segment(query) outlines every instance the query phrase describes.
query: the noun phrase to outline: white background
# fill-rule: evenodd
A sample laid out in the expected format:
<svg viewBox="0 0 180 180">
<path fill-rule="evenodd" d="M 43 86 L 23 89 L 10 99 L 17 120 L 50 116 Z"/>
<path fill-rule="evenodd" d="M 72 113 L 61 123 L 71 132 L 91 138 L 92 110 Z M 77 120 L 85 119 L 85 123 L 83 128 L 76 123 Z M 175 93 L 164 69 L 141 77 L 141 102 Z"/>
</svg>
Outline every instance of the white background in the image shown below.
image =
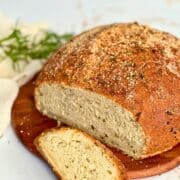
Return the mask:
<svg viewBox="0 0 180 180">
<path fill-rule="evenodd" d="M 0 0 L 0 12 L 16 21 L 18 19 L 24 22 L 36 22 L 40 21 L 47 22 L 51 28 L 61 33 L 64 32 L 73 32 L 77 33 L 83 30 L 99 24 L 106 24 L 116 22 L 125 22 L 136 21 L 156 27 L 170 32 L 180 37 L 180 0 L 158 0 L 154 1 L 140 0 Z M 0 140 L 0 180 L 51 180 L 56 179 L 47 165 L 30 153 L 23 147 L 14 134 L 10 126 L 4 136 Z M 147 178 L 145 179 L 171 180 L 180 179 L 180 172 L 177 167 L 176 169 L 162 175 L 151 178 Z"/>
</svg>

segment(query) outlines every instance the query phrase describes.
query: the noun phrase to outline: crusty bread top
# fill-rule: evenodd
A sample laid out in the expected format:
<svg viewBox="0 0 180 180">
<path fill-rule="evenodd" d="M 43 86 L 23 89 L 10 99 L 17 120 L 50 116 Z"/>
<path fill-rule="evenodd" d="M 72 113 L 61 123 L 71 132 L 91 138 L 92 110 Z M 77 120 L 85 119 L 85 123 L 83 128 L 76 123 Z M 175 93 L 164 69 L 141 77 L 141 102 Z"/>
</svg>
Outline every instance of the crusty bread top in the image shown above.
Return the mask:
<svg viewBox="0 0 180 180">
<path fill-rule="evenodd" d="M 59 83 L 82 88 L 104 95 L 115 101 L 131 112 L 142 127 L 147 137 L 147 154 L 151 154 L 163 151 L 171 148 L 177 144 L 180 140 L 180 52 L 180 40 L 171 34 L 154 29 L 147 26 L 140 25 L 137 23 L 130 23 L 128 24 L 114 24 L 95 28 L 76 37 L 57 51 L 49 60 L 40 74 L 37 81 L 37 87 L 45 82 L 51 83 Z"/>
</svg>

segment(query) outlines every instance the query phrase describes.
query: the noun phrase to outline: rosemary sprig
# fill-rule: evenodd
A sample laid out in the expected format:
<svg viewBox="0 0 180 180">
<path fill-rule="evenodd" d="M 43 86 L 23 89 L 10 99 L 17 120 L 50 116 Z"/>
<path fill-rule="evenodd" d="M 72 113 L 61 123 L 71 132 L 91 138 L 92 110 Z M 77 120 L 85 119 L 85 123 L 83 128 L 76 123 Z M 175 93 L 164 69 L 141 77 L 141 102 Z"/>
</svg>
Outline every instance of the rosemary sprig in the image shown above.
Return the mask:
<svg viewBox="0 0 180 180">
<path fill-rule="evenodd" d="M 15 27 L 9 35 L 1 39 L 0 40 L 0 47 L 5 55 L 5 56 L 12 60 L 13 64 L 15 64 L 21 61 L 25 61 L 29 62 L 31 60 L 40 60 L 48 58 L 51 54 L 53 52 L 64 43 L 68 41 L 68 40 L 72 38 L 73 34 L 69 33 L 69 34 L 58 35 L 57 33 L 49 31 L 44 32 L 44 36 L 39 40 L 37 41 L 35 37 L 34 40 L 30 40 L 29 36 L 27 35 L 23 35 L 21 31 L 18 27 Z"/>
</svg>

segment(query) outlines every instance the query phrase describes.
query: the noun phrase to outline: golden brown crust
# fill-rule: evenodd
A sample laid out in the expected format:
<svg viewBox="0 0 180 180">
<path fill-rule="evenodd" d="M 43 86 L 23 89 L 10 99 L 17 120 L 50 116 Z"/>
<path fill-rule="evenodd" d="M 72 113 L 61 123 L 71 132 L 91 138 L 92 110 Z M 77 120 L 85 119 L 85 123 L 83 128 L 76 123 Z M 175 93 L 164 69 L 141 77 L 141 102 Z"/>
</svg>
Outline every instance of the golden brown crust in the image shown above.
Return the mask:
<svg viewBox="0 0 180 180">
<path fill-rule="evenodd" d="M 82 36 L 80 35 L 62 48 L 50 59 L 40 74 L 37 81 L 37 87 L 45 82 L 58 83 L 83 88 L 105 96 L 115 101 L 128 110 L 133 113 L 135 119 L 142 127 L 146 136 L 146 150 L 142 157 L 151 156 L 170 149 L 180 142 L 180 54 L 180 40 L 173 35 L 134 23 L 127 24 L 115 24 L 101 27 L 94 32 L 92 30 Z"/>
<path fill-rule="evenodd" d="M 54 172 L 58 175 L 59 179 L 63 179 L 63 177 L 58 172 L 57 167 L 53 167 L 51 163 L 44 153 L 40 144 L 40 138 L 45 135 L 47 134 L 45 133 L 51 132 L 62 131 L 72 130 L 76 133 L 81 133 L 93 142 L 95 146 L 97 146 L 101 148 L 112 161 L 115 166 L 115 168 L 117 168 L 118 175 L 118 179 L 121 180 L 127 180 L 128 178 L 124 165 L 121 162 L 113 153 L 113 152 L 100 142 L 91 136 L 84 132 L 80 130 L 72 128 L 66 127 L 63 127 L 59 128 L 52 128 L 47 130 L 42 133 L 37 137 L 35 138 L 34 143 L 37 149 L 41 154 L 46 161 L 50 164 Z"/>
<path fill-rule="evenodd" d="M 47 130 L 45 131 L 38 136 L 34 139 L 33 143 L 35 146 L 37 150 L 45 161 L 48 162 L 48 163 L 51 167 L 53 171 L 59 180 L 62 180 L 62 176 L 61 175 L 56 168 L 56 167 L 51 166 L 51 162 L 49 160 L 46 156 L 40 145 L 39 139 L 41 135 L 42 136 Z"/>
</svg>

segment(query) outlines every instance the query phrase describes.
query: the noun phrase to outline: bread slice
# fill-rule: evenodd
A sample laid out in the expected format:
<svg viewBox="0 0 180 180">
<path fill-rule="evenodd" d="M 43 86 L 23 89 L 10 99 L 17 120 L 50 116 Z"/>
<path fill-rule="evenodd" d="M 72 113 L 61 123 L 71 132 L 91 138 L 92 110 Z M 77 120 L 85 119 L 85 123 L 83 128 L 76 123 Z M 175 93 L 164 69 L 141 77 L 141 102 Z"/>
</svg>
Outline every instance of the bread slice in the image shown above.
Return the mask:
<svg viewBox="0 0 180 180">
<path fill-rule="evenodd" d="M 112 152 L 97 140 L 93 138 L 85 133 L 76 129 L 66 128 L 60 128 L 58 129 L 52 129 L 42 133 L 42 134 L 35 139 L 34 143 L 36 147 L 43 157 L 47 160 L 59 177 L 63 180 L 107 180 L 124 180 L 128 179 L 123 166 L 119 160 L 114 156 Z"/>
<path fill-rule="evenodd" d="M 41 72 L 36 82 L 35 95 L 36 108 L 43 114 L 62 122 L 68 125 L 82 130 L 102 141 L 110 146 L 120 149 L 129 155 L 137 159 L 155 155 L 170 149 L 180 142 L 180 75 L 178 70 L 179 66 L 180 52 L 180 40 L 172 35 L 152 28 L 135 23 L 115 24 L 96 28 L 77 36 L 52 56 Z"/>
</svg>

